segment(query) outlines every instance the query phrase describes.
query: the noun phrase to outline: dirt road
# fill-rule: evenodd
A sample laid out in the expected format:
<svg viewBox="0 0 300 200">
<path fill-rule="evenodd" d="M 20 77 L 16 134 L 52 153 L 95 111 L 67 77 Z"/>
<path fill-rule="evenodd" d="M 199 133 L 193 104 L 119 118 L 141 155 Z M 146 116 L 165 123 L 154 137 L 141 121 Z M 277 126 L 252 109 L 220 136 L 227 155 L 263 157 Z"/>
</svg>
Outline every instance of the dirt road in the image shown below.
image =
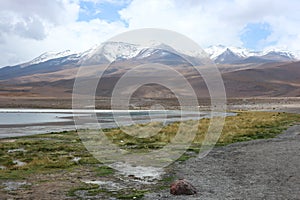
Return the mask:
<svg viewBox="0 0 300 200">
<path fill-rule="evenodd" d="M 194 196 L 174 196 L 170 195 L 168 190 L 154 194 L 149 194 L 143 199 L 206 199 L 273 199 L 300 199 L 300 124 L 290 128 L 284 133 L 272 139 L 261 140 L 257 140 L 246 142 L 232 144 L 224 147 L 217 147 L 204 158 L 200 159 L 196 158 L 191 159 L 182 164 L 175 164 L 174 169 L 178 178 L 184 178 L 190 181 L 198 190 L 198 194 Z"/>
</svg>

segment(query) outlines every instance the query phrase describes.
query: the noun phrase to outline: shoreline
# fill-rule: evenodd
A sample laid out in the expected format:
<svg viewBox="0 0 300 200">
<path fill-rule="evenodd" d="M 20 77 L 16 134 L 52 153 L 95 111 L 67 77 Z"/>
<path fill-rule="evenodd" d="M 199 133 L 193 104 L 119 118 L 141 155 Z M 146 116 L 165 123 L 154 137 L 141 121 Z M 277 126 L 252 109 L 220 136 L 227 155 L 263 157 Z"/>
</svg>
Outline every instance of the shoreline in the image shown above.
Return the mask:
<svg viewBox="0 0 300 200">
<path fill-rule="evenodd" d="M 172 123 L 179 121 L 194 120 L 211 117 L 210 113 L 202 111 L 197 112 L 193 111 L 167 110 L 81 110 L 80 112 L 72 113 L 72 110 L 44 109 L 0 109 L 0 113 L 6 114 L 15 113 L 20 117 L 21 113 L 25 115 L 30 114 L 51 114 L 51 118 L 49 118 L 49 122 L 45 122 L 35 123 L 30 120 L 30 123 L 23 121 L 14 124 L 2 122 L 4 124 L 0 124 L 1 131 L 0 132 L 0 138 L 7 138 L 34 135 L 53 132 L 74 131 L 80 129 L 97 129 L 118 128 L 120 125 L 125 126 L 131 125 L 132 123 L 143 124 L 151 122 L 161 122 L 165 124 Z M 88 116 L 92 114 L 97 114 L 98 123 L 89 123 L 89 120 L 93 120 Z M 117 121 L 125 117 L 131 117 L 132 121 L 125 119 L 125 121 Z M 74 121 L 74 116 L 81 118 L 81 121 Z M 56 114 L 61 114 L 61 113 L 67 116 L 56 116 Z M 222 115 L 217 113 L 213 113 L 212 116 Z M 228 116 L 233 115 L 230 113 L 222 114 Z M 129 116 L 126 115 L 128 112 Z"/>
<path fill-rule="evenodd" d="M 160 179 L 145 184 L 143 179 L 130 174 L 125 176 L 95 160 L 82 144 L 76 132 L 67 132 L 24 137 L 25 138 L 6 139 L 0 140 L 2 146 L 3 163 L 8 168 L 0 170 L 1 180 L 0 197 L 30 199 L 35 198 L 50 199 L 107 199 L 111 198 L 120 199 L 136 197 L 138 199 L 186 199 L 186 196 L 170 196 L 169 191 L 169 185 L 172 180 L 180 178 L 187 178 L 198 189 L 198 196 L 188 196 L 189 199 L 219 199 L 225 196 L 233 198 L 238 197 L 245 199 L 249 194 L 242 196 L 254 185 L 250 185 L 242 182 L 248 180 L 242 175 L 246 174 L 258 178 L 253 180 L 261 183 L 260 176 L 272 174 L 277 166 L 277 154 L 272 158 L 275 163 L 269 172 L 269 167 L 265 167 L 257 174 L 250 174 L 253 169 L 261 167 L 261 162 L 256 162 L 256 156 L 260 156 L 261 160 L 268 163 L 268 157 L 263 156 L 267 149 L 266 145 L 275 140 L 272 151 L 268 155 L 274 153 L 278 147 L 278 137 L 283 141 L 296 141 L 280 132 L 289 124 L 296 121 L 300 123 L 298 115 L 268 112 L 240 112 L 240 115 L 229 117 L 227 127 L 217 146 L 203 159 L 194 158 L 198 151 L 196 146 L 189 148 L 187 152 L 165 169 L 165 173 Z M 108 130 L 109 134 L 120 147 L 138 150 L 146 149 L 152 146 L 153 150 L 159 148 L 162 144 L 159 140 L 157 146 L 146 140 L 142 142 L 133 138 L 128 138 L 118 131 Z M 283 151 L 291 147 L 291 151 L 286 152 L 295 157 L 299 151 L 300 146 L 297 140 L 292 146 L 288 142 L 279 148 Z M 285 159 L 281 165 L 286 166 L 289 154 L 280 154 Z M 29 165 L 21 166 L 15 166 L 9 159 L 16 163 L 25 162 Z M 204 131 L 209 120 L 202 120 L 201 127 Z M 284 180 L 289 177 L 289 173 L 282 175 Z M 241 184 L 246 189 L 234 190 L 234 188 L 239 188 Z M 252 143 L 257 145 L 249 150 L 243 148 L 250 148 Z M 239 137 L 231 138 L 232 133 Z M 237 177 L 233 175 L 241 170 Z M 170 133 L 174 130 L 171 124 Z M 162 133 L 169 132 L 165 129 Z M 262 131 L 266 135 L 261 135 Z M 266 181 L 270 180 L 267 176 Z M 294 162 L 298 160 L 293 158 Z M 243 159 L 242 163 L 238 162 Z M 253 166 L 254 160 L 256 164 Z"/>
<path fill-rule="evenodd" d="M 21 96 L 11 97 L 1 96 L 0 101 L 0 108 L 16 108 L 53 109 L 72 109 L 72 98 L 41 97 L 19 97 Z M 233 97 L 227 97 L 227 106 L 241 105 L 245 105 L 264 104 L 267 106 L 273 104 L 273 105 L 294 104 L 300 104 L 300 97 Z M 151 105 L 158 104 L 163 105 L 167 109 L 179 109 L 177 100 L 172 98 L 168 99 L 158 98 L 133 98 L 130 109 L 139 109 L 137 110 L 146 109 L 150 109 Z M 94 106 L 98 109 L 110 109 L 111 102 L 110 98 L 106 97 L 97 97 Z M 209 109 L 210 99 L 205 97 L 203 98 L 199 98 L 198 100 L 200 108 Z"/>
</svg>

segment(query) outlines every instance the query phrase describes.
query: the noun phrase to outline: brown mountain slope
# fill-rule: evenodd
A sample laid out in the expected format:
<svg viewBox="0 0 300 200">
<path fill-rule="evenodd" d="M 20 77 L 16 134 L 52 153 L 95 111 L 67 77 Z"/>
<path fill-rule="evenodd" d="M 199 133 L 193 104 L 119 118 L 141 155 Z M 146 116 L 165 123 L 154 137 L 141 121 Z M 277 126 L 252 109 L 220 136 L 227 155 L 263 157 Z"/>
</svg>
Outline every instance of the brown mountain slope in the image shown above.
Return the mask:
<svg viewBox="0 0 300 200">
<path fill-rule="evenodd" d="M 288 96 L 293 97 L 300 97 L 300 62 L 295 62 L 293 63 L 283 64 L 279 65 L 275 63 L 272 65 L 268 64 L 257 68 L 238 71 L 223 74 L 224 83 L 226 88 L 227 94 L 230 97 L 252 97 L 256 96 L 271 97 L 276 97 L 280 96 L 284 97 Z"/>
<path fill-rule="evenodd" d="M 300 62 L 295 62 L 291 63 L 275 63 L 251 67 L 245 69 L 231 70 L 222 74 L 226 90 L 227 96 L 232 98 L 237 97 L 300 97 Z M 76 69 L 66 69 L 59 72 L 44 73 L 43 75 L 36 74 L 32 76 L 24 76 L 0 82 L 0 96 L 5 97 L 36 97 L 67 98 L 71 98 L 74 80 L 76 73 Z M 154 97 L 158 98 L 173 97 L 172 92 L 164 87 L 149 84 L 138 89 L 134 94 L 135 97 L 142 97 L 149 98 Z M 109 74 L 101 81 L 97 91 L 97 96 L 102 96 L 109 97 L 116 83 L 124 70 L 120 66 L 111 74 Z M 183 71 L 182 73 L 186 72 L 186 76 L 199 97 L 209 97 L 205 82 L 201 77 L 193 75 L 190 70 Z M 99 68 L 94 66 L 86 68 L 84 76 L 88 77 L 87 81 L 97 77 L 97 70 L 103 70 L 103 66 Z"/>
</svg>

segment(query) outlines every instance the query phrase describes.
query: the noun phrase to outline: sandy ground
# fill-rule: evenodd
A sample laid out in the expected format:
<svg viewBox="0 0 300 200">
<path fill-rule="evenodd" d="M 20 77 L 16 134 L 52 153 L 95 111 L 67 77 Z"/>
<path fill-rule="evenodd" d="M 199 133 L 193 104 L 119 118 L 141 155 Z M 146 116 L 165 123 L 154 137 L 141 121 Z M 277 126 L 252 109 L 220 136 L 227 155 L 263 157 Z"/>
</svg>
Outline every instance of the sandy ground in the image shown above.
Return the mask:
<svg viewBox="0 0 300 200">
<path fill-rule="evenodd" d="M 300 199 L 300 175 L 299 171 L 300 167 L 300 125 L 295 125 L 287 130 L 286 132 L 273 139 L 259 140 L 232 144 L 227 146 L 214 148 L 206 157 L 201 159 L 197 158 L 190 159 L 182 164 L 175 164 L 174 168 L 177 178 L 184 178 L 191 182 L 198 190 L 198 194 L 193 196 L 174 196 L 170 195 L 168 190 L 153 194 L 149 194 L 143 199 L 180 199 L 184 200 L 189 199 L 270 199 Z"/>
</svg>

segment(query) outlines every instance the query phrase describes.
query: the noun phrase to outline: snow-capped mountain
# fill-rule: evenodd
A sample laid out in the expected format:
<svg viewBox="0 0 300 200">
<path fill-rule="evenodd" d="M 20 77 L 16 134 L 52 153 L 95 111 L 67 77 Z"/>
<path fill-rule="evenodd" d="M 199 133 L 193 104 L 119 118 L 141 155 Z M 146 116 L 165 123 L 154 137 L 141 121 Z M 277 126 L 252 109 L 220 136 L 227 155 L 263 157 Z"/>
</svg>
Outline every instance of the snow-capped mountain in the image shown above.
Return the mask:
<svg viewBox="0 0 300 200">
<path fill-rule="evenodd" d="M 150 58 L 162 59 L 163 58 L 170 59 L 180 56 L 196 57 L 201 55 L 199 53 L 191 52 L 184 52 L 180 50 L 176 50 L 168 45 L 160 43 L 152 43 L 147 47 L 121 42 L 106 42 L 81 53 L 74 53 L 69 50 L 57 53 L 49 52 L 43 54 L 29 62 L 19 65 L 21 68 L 25 67 L 51 61 L 55 62 L 51 65 L 58 65 L 71 62 L 79 64 L 99 64 L 110 63 L 114 61 L 131 60 L 141 60 L 145 59 L 149 61 Z M 275 49 L 264 51 L 252 51 L 245 48 L 235 47 L 227 47 L 219 44 L 218 46 L 214 46 L 204 49 L 211 59 L 217 63 L 222 64 L 260 63 L 283 61 L 290 61 L 298 59 L 297 53 Z M 175 59 L 178 61 L 178 58 Z"/>
<path fill-rule="evenodd" d="M 47 52 L 42 54 L 36 58 L 28 62 L 21 65 L 21 67 L 25 67 L 31 65 L 37 64 L 48 61 L 48 60 L 57 59 L 55 58 L 60 58 L 76 54 L 69 50 L 65 50 L 67 51 L 60 52 L 56 53 L 58 52 Z"/>
<path fill-rule="evenodd" d="M 143 60 L 147 61 L 152 60 L 159 59 L 160 61 L 165 60 L 169 60 L 169 63 L 182 63 L 182 57 L 193 59 L 204 56 L 199 52 L 185 52 L 179 49 L 180 50 L 175 49 L 168 45 L 162 43 L 156 42 L 152 42 L 144 46 L 122 42 L 106 42 L 99 45 L 95 46 L 87 50 L 80 53 L 75 53 L 68 50 L 61 52 L 57 53 L 51 52 L 47 52 L 28 62 L 17 66 L 24 68 L 33 65 L 38 65 L 46 62 L 51 66 L 55 66 L 67 64 L 85 65 L 104 64 L 108 64 L 115 61 L 119 61 L 130 60 L 130 61 L 139 60 L 139 61 Z"/>
<path fill-rule="evenodd" d="M 148 62 L 170 65 L 189 65 L 185 58 L 187 58 L 201 65 L 202 52 L 186 52 L 172 48 L 171 46 L 161 43 L 152 43 L 147 46 L 142 46 L 121 42 L 107 42 L 100 45 L 95 46 L 88 50 L 80 53 L 74 53 L 69 50 L 57 53 L 45 53 L 26 63 L 14 66 L 5 67 L 1 69 L 0 79 L 14 78 L 20 75 L 24 76 L 32 74 L 53 72 L 68 68 L 74 68 L 83 65 L 87 65 L 108 64 L 112 62 L 129 62 L 150 63 Z M 213 61 L 218 64 L 234 65 L 245 64 L 260 64 L 274 62 L 292 61 L 296 60 L 296 54 L 288 51 L 272 50 L 257 52 L 259 51 L 251 51 L 245 48 L 229 47 L 219 45 L 204 49 Z"/>
<path fill-rule="evenodd" d="M 228 47 L 221 45 L 217 45 L 219 46 L 212 46 L 204 50 L 207 52 L 211 59 L 220 64 L 232 64 L 253 63 L 264 63 L 271 62 L 286 61 L 290 61 L 297 60 L 297 54 L 289 51 L 274 49 L 263 51 L 252 51 L 244 48 L 234 47 Z"/>
<path fill-rule="evenodd" d="M 102 44 L 96 48 L 87 51 L 87 53 L 82 54 L 80 59 L 80 63 L 84 65 L 99 64 L 108 64 L 112 62 L 119 62 L 127 60 L 128 61 L 136 61 L 140 62 L 144 61 L 147 62 L 152 61 L 161 63 L 166 64 L 181 64 L 187 62 L 181 57 L 192 57 L 191 55 L 185 54 L 178 50 L 176 50 L 170 46 L 162 43 L 154 42 L 150 43 L 145 46 L 120 42 L 107 42 Z M 194 57 L 198 57 L 197 56 L 193 56 Z"/>
<path fill-rule="evenodd" d="M 37 97 L 69 97 L 72 92 L 74 86 L 74 82 L 79 77 L 88 90 L 89 85 L 88 80 L 98 80 L 98 69 L 103 74 L 103 78 L 96 92 L 99 97 L 110 97 L 119 78 L 134 67 L 144 63 L 153 63 L 164 64 L 182 72 L 201 97 L 210 93 L 206 91 L 205 80 L 198 80 L 199 73 L 191 68 L 186 60 L 198 62 L 201 66 L 201 58 L 203 58 L 203 52 L 184 51 L 180 49 L 176 49 L 165 44 L 152 42 L 143 46 L 121 42 L 107 42 L 78 53 L 74 53 L 70 51 L 66 51 L 58 53 L 45 53 L 27 63 L 0 68 L 0 85 L 3 91 L 3 95 L 17 95 L 15 96 L 27 95 Z M 299 97 L 299 87 L 300 61 L 294 62 L 300 54 L 300 52 L 295 52 L 285 51 L 278 49 L 273 49 L 262 51 L 253 51 L 243 48 L 223 46 L 220 45 L 207 48 L 205 55 L 209 55 L 211 59 L 217 63 L 225 83 L 227 94 L 231 97 L 252 97 L 269 95 L 274 97 L 281 96 L 288 96 Z M 154 84 L 150 84 L 135 93 L 139 97 L 151 98 L 156 97 L 162 98 L 174 95 L 164 88 L 159 87 Z M 147 70 L 142 69 L 140 73 L 156 73 L 156 71 L 151 69 Z M 77 75 L 77 69 L 81 66 L 84 73 Z M 176 81 L 176 77 L 172 77 L 164 76 L 164 78 Z M 104 70 L 107 65 L 110 65 L 108 69 Z M 188 93 L 182 90 L 184 95 Z"/>
<path fill-rule="evenodd" d="M 121 42 L 107 42 L 80 53 L 73 53 L 70 51 L 66 51 L 58 53 L 45 53 L 29 62 L 23 64 L 1 68 L 0 79 L 14 78 L 21 75 L 24 76 L 35 74 L 55 72 L 60 70 L 78 67 L 83 65 L 83 66 L 103 64 L 109 64 L 112 62 L 120 62 L 125 61 L 132 62 L 136 61 L 141 62 L 153 62 L 171 65 L 183 64 L 181 56 L 182 54 L 173 49 L 169 46 L 164 44 L 158 43 L 147 46 L 142 46 Z"/>
<path fill-rule="evenodd" d="M 245 57 L 243 56 L 233 52 L 233 51 L 228 48 L 224 51 L 224 52 L 214 58 L 214 61 L 217 63 L 230 63 L 235 62 L 240 60 Z"/>
<path fill-rule="evenodd" d="M 110 62 L 112 62 L 119 59 L 129 59 L 137 55 L 141 49 L 138 45 L 125 43 L 123 42 L 106 42 L 101 45 L 93 51 L 92 50 L 89 59 L 91 59 L 91 57 L 96 55 L 100 55 L 104 57 Z"/>
</svg>

